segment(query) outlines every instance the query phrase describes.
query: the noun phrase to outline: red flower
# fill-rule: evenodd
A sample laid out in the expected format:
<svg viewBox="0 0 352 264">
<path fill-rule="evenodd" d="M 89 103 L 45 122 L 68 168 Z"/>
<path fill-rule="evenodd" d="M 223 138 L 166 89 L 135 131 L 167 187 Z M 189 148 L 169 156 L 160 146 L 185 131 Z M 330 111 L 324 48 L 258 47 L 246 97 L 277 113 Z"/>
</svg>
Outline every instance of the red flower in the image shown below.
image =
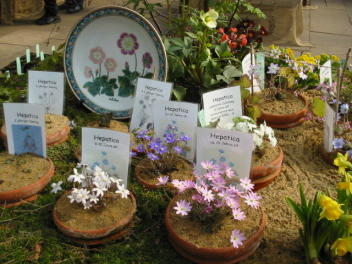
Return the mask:
<svg viewBox="0 0 352 264">
<path fill-rule="evenodd" d="M 248 41 L 245 35 L 243 36 L 245 37 L 242 37 L 240 44 L 242 47 L 246 46 L 248 42 Z"/>
<path fill-rule="evenodd" d="M 228 30 L 233 33 L 237 33 L 238 31 L 238 29 L 237 28 L 233 28 L 233 27 Z"/>
<path fill-rule="evenodd" d="M 90 67 L 86 66 L 85 65 L 84 74 L 86 78 L 91 78 L 93 74 L 92 71 L 92 69 Z"/>
<path fill-rule="evenodd" d="M 219 28 L 218 31 L 218 33 L 223 34 L 224 34 L 224 29 L 223 28 Z"/>
<path fill-rule="evenodd" d="M 236 42 L 230 42 L 229 45 L 231 49 L 236 49 L 238 47 L 238 43 Z"/>
<path fill-rule="evenodd" d="M 223 42 L 227 40 L 229 40 L 229 36 L 227 34 L 223 34 L 221 38 L 221 42 Z"/>
<path fill-rule="evenodd" d="M 128 55 L 133 55 L 135 52 L 139 47 L 136 36 L 134 34 L 122 33 L 120 36 L 120 37 L 117 42 L 117 46 L 121 49 L 121 53 L 124 55 L 130 54 Z"/>
<path fill-rule="evenodd" d="M 149 52 L 145 52 L 147 53 L 144 53 L 142 58 L 143 66 L 148 69 L 150 69 L 153 62 L 153 59 Z"/>
</svg>

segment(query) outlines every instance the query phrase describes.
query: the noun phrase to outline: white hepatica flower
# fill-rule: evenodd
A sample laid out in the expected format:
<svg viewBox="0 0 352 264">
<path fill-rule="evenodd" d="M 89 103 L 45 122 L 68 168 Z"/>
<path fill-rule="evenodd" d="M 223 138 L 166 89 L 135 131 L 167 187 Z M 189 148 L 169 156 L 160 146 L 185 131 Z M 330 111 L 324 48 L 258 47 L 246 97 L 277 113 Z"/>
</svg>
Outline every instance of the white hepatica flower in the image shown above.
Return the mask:
<svg viewBox="0 0 352 264">
<path fill-rule="evenodd" d="M 235 130 L 240 132 L 247 133 L 248 133 L 250 129 L 248 125 L 248 123 L 244 122 L 240 122 L 238 123 L 234 126 L 234 128 Z"/>
<path fill-rule="evenodd" d="M 99 200 L 98 196 L 94 194 L 90 194 L 89 199 L 90 202 L 93 203 L 97 204 L 99 201 Z"/>
<path fill-rule="evenodd" d="M 78 190 L 77 188 L 73 188 L 70 195 L 66 196 L 70 199 L 70 203 L 72 203 L 76 201 L 76 195 Z"/>
<path fill-rule="evenodd" d="M 86 202 L 89 198 L 90 193 L 87 189 L 81 188 L 82 189 L 77 189 L 77 191 L 75 195 L 75 201 L 78 203 L 82 203 L 82 204 L 86 203 Z"/>
<path fill-rule="evenodd" d="M 92 206 L 92 205 L 90 201 L 85 201 L 87 202 L 82 203 L 85 210 L 91 208 Z"/>
<path fill-rule="evenodd" d="M 115 192 L 115 193 L 120 194 L 122 198 L 127 198 L 130 192 L 125 188 L 124 184 L 119 185 L 117 186 L 118 188 Z"/>
<path fill-rule="evenodd" d="M 78 172 L 76 168 L 74 168 L 74 174 L 69 176 L 68 179 L 69 182 L 80 183 L 85 179 L 85 176 L 83 174 L 79 173 Z"/>
<path fill-rule="evenodd" d="M 96 193 L 95 194 L 98 198 L 99 196 L 102 197 L 104 196 L 104 192 L 108 190 L 107 189 L 98 187 L 96 187 L 91 190 Z"/>
<path fill-rule="evenodd" d="M 57 194 L 56 193 L 62 190 L 62 187 L 61 186 L 63 182 L 61 181 L 60 181 L 56 183 L 52 183 L 51 186 L 52 188 L 51 193 Z"/>
<path fill-rule="evenodd" d="M 269 136 L 269 140 L 271 145 L 274 147 L 277 145 L 277 139 L 273 136 Z"/>
<path fill-rule="evenodd" d="M 254 148 L 257 147 L 261 147 L 261 146 L 263 143 L 263 137 L 262 137 L 259 135 L 255 133 L 253 133 L 253 136 Z"/>
<path fill-rule="evenodd" d="M 218 129 L 222 129 L 231 130 L 234 126 L 234 124 L 232 120 L 221 118 L 216 127 Z"/>
<path fill-rule="evenodd" d="M 201 15 L 200 17 L 204 24 L 209 28 L 216 28 L 217 24 L 217 20 L 219 16 L 218 11 L 217 13 L 214 9 L 210 9 L 209 11 Z"/>
</svg>

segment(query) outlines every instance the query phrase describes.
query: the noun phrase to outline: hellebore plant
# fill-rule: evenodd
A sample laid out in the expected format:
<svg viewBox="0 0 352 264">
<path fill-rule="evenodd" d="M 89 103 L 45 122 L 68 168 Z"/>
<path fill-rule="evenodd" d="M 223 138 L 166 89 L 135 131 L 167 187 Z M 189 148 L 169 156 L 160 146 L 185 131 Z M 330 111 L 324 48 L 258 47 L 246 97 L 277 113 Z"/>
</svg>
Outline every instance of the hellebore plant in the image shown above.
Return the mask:
<svg viewBox="0 0 352 264">
<path fill-rule="evenodd" d="M 98 166 L 95 166 L 92 170 L 87 164 L 78 164 L 76 168 L 73 169 L 74 174 L 70 175 L 67 180 L 73 183 L 73 187 L 70 193 L 67 197 L 69 198 L 71 203 L 76 203 L 80 205 L 85 209 L 98 209 L 105 206 L 108 201 L 121 197 L 125 199 L 128 198 L 129 192 L 122 183 L 122 180 L 114 177 L 110 177 L 107 173 Z M 52 192 L 55 193 L 62 189 L 61 188 L 62 181 L 52 184 Z"/>
<path fill-rule="evenodd" d="M 172 183 L 179 193 L 186 193 L 190 195 L 188 199 L 177 200 L 175 208 L 175 213 L 184 217 L 188 217 L 200 223 L 205 232 L 214 232 L 220 228 L 220 222 L 227 213 L 231 213 L 232 217 L 234 221 L 241 221 L 245 220 L 246 216 L 245 212 L 241 208 L 241 203 L 244 203 L 253 208 L 259 208 L 259 204 L 260 196 L 253 192 L 253 185 L 249 178 L 240 179 L 239 185 L 237 186 L 230 183 L 236 174 L 232 169 L 225 164 L 216 165 L 210 161 L 204 161 L 200 164 L 205 171 L 204 175 L 195 173 L 195 181 L 188 180 L 184 181 L 177 180 L 173 180 Z M 234 229 L 229 239 L 235 249 L 242 245 L 245 238 L 244 234 L 240 230 Z"/>
<path fill-rule="evenodd" d="M 307 201 L 301 184 L 300 189 L 300 196 L 301 200 L 300 204 L 287 197 L 287 203 L 294 211 L 302 223 L 304 229 L 300 229 L 300 234 L 305 250 L 307 264 L 315 263 L 319 263 L 327 254 L 333 257 L 339 256 L 340 257 L 352 252 L 352 217 L 351 213 L 352 205 L 352 164 L 348 160 L 348 154 L 343 155 L 339 152 L 337 157 L 334 161 L 334 165 L 338 166 L 338 173 L 344 177 L 342 181 L 338 183 L 337 190 L 337 201 L 321 192 L 317 192 L 312 200 Z M 351 262 L 351 254 L 350 259 Z"/>
<path fill-rule="evenodd" d="M 188 148 L 187 143 L 191 138 L 186 135 L 176 135 L 177 128 L 173 126 L 169 126 L 167 131 L 162 138 L 154 137 L 153 133 L 149 130 L 140 130 L 135 132 L 135 136 L 138 142 L 133 148 L 132 156 L 136 156 L 139 154 L 144 154 L 149 161 L 152 166 L 151 170 L 152 169 L 158 177 L 159 184 L 166 184 L 169 180 L 169 174 L 177 169 L 177 163 Z"/>
</svg>

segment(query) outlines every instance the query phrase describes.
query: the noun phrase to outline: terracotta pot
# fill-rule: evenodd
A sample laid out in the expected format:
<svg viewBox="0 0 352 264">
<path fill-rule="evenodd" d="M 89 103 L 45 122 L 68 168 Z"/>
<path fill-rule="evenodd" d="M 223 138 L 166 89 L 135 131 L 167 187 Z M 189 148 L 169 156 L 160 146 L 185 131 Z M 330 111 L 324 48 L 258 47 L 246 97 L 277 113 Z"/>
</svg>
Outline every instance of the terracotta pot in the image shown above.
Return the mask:
<svg viewBox="0 0 352 264">
<path fill-rule="evenodd" d="M 112 239 L 116 239 L 121 237 L 127 234 L 129 230 L 128 229 L 132 224 L 134 216 L 136 212 L 136 201 L 134 195 L 130 193 L 129 197 L 132 202 L 132 209 L 126 213 L 125 217 L 121 219 L 112 225 L 100 229 L 92 230 L 79 230 L 71 227 L 67 225 L 61 220 L 58 212 L 56 206 L 53 211 L 53 216 L 54 222 L 59 230 L 67 236 L 72 240 L 78 243 L 90 245 L 101 244 Z M 68 193 L 63 194 L 67 195 Z"/>
<path fill-rule="evenodd" d="M 256 166 L 252 168 L 250 174 L 250 178 L 255 185 L 255 190 L 258 190 L 268 185 L 269 184 L 280 174 L 283 160 L 284 156 L 284 154 L 281 148 L 279 148 L 280 150 L 279 154 L 275 159 L 265 166 Z"/>
<path fill-rule="evenodd" d="M 177 195 L 168 205 L 165 217 L 165 222 L 168 233 L 168 237 L 170 242 L 178 253 L 187 259 L 193 262 L 201 264 L 228 264 L 237 263 L 247 258 L 254 253 L 257 248 L 259 247 L 261 239 L 262 239 L 265 227 L 267 223 L 267 216 L 262 209 L 262 215 L 259 224 L 258 228 L 255 233 L 246 240 L 243 245 L 236 249 L 232 247 L 216 248 L 211 248 L 199 247 L 187 241 L 182 238 L 177 234 L 172 226 L 171 216 L 170 212 L 172 209 L 174 202 L 177 198 Z"/>
<path fill-rule="evenodd" d="M 47 134 L 46 137 L 46 144 L 49 146 L 53 146 L 64 142 L 68 139 L 70 131 L 70 128 L 67 124 L 62 130 L 57 132 L 53 134 Z M 7 146 L 7 133 L 5 125 L 4 124 L 1 128 L 0 132 L 0 136 L 2 139 L 5 146 Z"/>
<path fill-rule="evenodd" d="M 261 114 L 259 118 L 258 119 L 259 122 L 266 122 L 268 126 L 272 127 L 273 128 L 289 128 L 297 126 L 301 124 L 305 121 L 305 117 L 308 111 L 308 103 L 306 99 L 302 96 L 299 96 L 304 102 L 305 105 L 304 108 L 297 112 L 290 114 L 285 114 L 281 115 L 277 114 L 272 114 L 261 110 Z"/>
<path fill-rule="evenodd" d="M 135 167 L 135 171 L 134 175 L 137 181 L 145 187 L 149 189 L 152 189 L 165 188 L 165 185 L 159 185 L 151 183 L 145 180 L 141 175 L 143 175 L 144 171 L 144 170 L 148 170 L 148 168 L 144 168 L 140 166 L 139 166 L 141 162 L 145 161 L 147 159 L 142 159 Z M 175 189 L 171 183 L 168 183 L 166 186 L 171 189 Z M 193 176 L 188 179 L 190 180 L 194 180 L 193 171 L 191 171 L 192 175 Z M 189 161 L 185 160 L 187 163 L 189 163 Z M 186 173 L 186 170 L 185 171 Z"/>
<path fill-rule="evenodd" d="M 53 175 L 55 170 L 52 162 L 48 157 L 49 167 L 49 168 L 47 172 L 37 181 L 31 184 L 14 190 L 8 191 L 0 192 L 0 203 L 2 207 L 10 207 L 19 205 L 26 202 L 22 200 L 32 201 L 36 199 L 35 195 L 41 191 L 50 181 Z"/>
</svg>

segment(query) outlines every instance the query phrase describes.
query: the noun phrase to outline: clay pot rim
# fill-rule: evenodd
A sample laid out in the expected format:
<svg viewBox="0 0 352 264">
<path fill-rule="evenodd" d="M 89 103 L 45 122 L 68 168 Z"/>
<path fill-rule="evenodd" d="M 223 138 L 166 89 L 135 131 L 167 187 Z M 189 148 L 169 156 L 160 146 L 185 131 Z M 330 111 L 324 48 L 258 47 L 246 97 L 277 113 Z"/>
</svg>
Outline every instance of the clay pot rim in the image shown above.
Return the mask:
<svg viewBox="0 0 352 264">
<path fill-rule="evenodd" d="M 260 170 L 264 169 L 268 169 L 273 168 L 269 165 L 273 164 L 282 163 L 283 158 L 284 154 L 282 148 L 280 146 L 276 146 L 279 148 L 279 154 L 275 159 L 271 161 L 266 165 L 255 166 L 251 168 L 251 170 L 255 170 L 256 169 Z"/>
<path fill-rule="evenodd" d="M 46 182 L 49 182 L 51 178 L 54 174 L 55 169 L 52 160 L 49 158 L 45 158 L 49 163 L 49 167 L 46 173 L 42 176 L 36 181 L 28 185 L 13 190 L 0 192 L 0 196 L 0 200 L 9 200 L 10 202 L 10 199 L 2 199 L 1 197 L 10 196 L 14 196 L 19 192 L 27 192 L 35 188 L 38 183 L 43 183 L 44 186 L 42 187 L 44 188 L 46 184 Z M 27 197 L 22 197 L 25 198 Z"/>
<path fill-rule="evenodd" d="M 260 206 L 261 212 L 261 218 L 260 220 L 258 229 L 247 239 L 245 241 L 240 247 L 236 248 L 230 246 L 228 247 L 219 248 L 199 247 L 186 240 L 185 240 L 175 232 L 170 221 L 171 217 L 170 213 L 172 205 L 178 197 L 178 195 L 177 195 L 169 202 L 165 215 L 165 223 L 167 230 L 171 235 L 175 237 L 183 243 L 189 248 L 193 251 L 201 251 L 209 253 L 215 252 L 213 253 L 218 254 L 230 252 L 234 250 L 242 250 L 250 246 L 254 241 L 256 237 L 263 233 L 265 228 L 267 224 L 268 218 L 263 208 L 261 207 Z"/>
<path fill-rule="evenodd" d="M 293 112 L 289 114 L 273 114 L 269 112 L 267 112 L 260 110 L 261 112 L 261 117 L 264 116 L 268 116 L 284 118 L 289 118 L 293 115 L 300 115 L 305 114 L 308 110 L 309 103 L 308 102 L 305 97 L 300 94 L 296 97 L 299 97 L 304 103 L 305 104 L 303 108 L 300 110 L 296 112 Z M 258 103 L 258 105 L 260 109 L 260 105 Z"/>
<path fill-rule="evenodd" d="M 92 235 L 104 233 L 104 234 L 110 231 L 115 229 L 120 226 L 125 226 L 128 224 L 135 214 L 137 209 L 136 201 L 135 197 L 131 191 L 129 195 L 130 196 L 128 196 L 132 202 L 132 207 L 131 209 L 126 216 L 121 219 L 114 224 L 107 227 L 102 228 L 93 230 L 83 230 L 75 229 L 69 226 L 64 224 L 60 219 L 57 212 L 56 205 L 55 206 L 53 210 L 53 218 L 55 223 L 60 229 L 69 230 L 72 232 L 79 233 L 83 235 Z M 61 196 L 67 195 L 70 192 L 66 192 Z M 60 196 L 59 200 L 62 197 Z"/>
</svg>

